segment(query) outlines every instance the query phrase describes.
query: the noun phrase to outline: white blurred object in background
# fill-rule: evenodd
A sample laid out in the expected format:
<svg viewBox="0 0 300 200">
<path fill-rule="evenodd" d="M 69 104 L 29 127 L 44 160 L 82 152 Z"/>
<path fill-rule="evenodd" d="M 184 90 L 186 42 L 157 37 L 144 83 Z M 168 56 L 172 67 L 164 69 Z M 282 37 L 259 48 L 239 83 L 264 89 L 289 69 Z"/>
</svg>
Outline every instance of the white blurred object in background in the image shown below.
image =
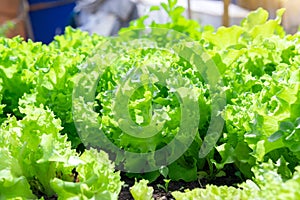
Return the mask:
<svg viewBox="0 0 300 200">
<path fill-rule="evenodd" d="M 223 1 L 198 0 L 190 0 L 191 12 L 191 18 L 199 22 L 203 25 L 212 25 L 216 28 L 222 25 L 222 20 L 224 8 Z M 246 17 L 249 11 L 238 6 L 230 3 L 229 8 L 229 17 L 230 25 L 235 25 L 240 24 L 240 21 L 245 17 Z M 141 16 L 149 13 L 150 7 L 154 5 L 158 5 L 162 2 L 167 3 L 167 0 L 131 0 L 137 4 L 138 15 Z M 149 24 L 153 21 L 160 23 L 164 23 L 168 21 L 168 15 L 163 11 L 153 11 L 145 22 Z M 182 6 L 187 9 L 187 0 L 178 0 L 178 5 Z M 187 11 L 183 14 L 187 17 Z"/>
<path fill-rule="evenodd" d="M 300 0 L 283 0 L 283 7 L 286 8 L 286 11 L 283 17 L 283 25 L 288 33 L 296 33 L 300 24 Z"/>
<path fill-rule="evenodd" d="M 128 0 L 78 0 L 76 3 L 75 12 L 78 14 L 75 21 L 77 26 L 82 30 L 87 31 L 92 34 L 92 33 L 96 33 L 100 35 L 106 36 L 113 35 L 117 34 L 120 28 L 128 25 L 129 22 L 137 17 L 136 11 L 135 4 Z"/>
<path fill-rule="evenodd" d="M 148 14 L 149 18 L 145 20 L 145 25 L 150 25 L 152 21 L 159 23 L 165 23 L 170 20 L 166 12 L 162 10 L 154 11 L 149 13 L 151 6 L 158 6 L 163 2 L 167 4 L 168 0 L 77 0 L 77 5 L 75 11 L 79 13 L 76 18 L 77 25 L 81 29 L 91 33 L 95 33 L 106 36 L 117 34 L 120 28 L 128 25 L 129 21 L 141 16 Z M 229 25 L 236 25 L 240 24 L 241 20 L 247 16 L 251 10 L 257 9 L 258 7 L 262 7 L 268 10 L 271 18 L 274 18 L 276 14 L 276 10 L 282 7 L 286 8 L 282 23 L 288 33 L 295 33 L 298 29 L 300 22 L 300 0 L 237 0 L 238 5 L 232 4 L 229 5 L 228 15 L 229 19 Z M 217 28 L 223 25 L 223 19 L 224 5 L 223 1 L 205 0 L 190 0 L 190 10 L 191 18 L 203 25 L 211 25 Z M 178 0 L 178 5 L 183 6 L 186 10 L 183 14 L 188 18 L 188 0 Z"/>
<path fill-rule="evenodd" d="M 201 24 L 206 25 L 212 25 L 216 28 L 222 26 L 222 19 L 224 10 L 224 6 L 223 1 L 213 1 L 203 0 L 199 1 L 195 0 L 191 0 L 191 12 L 192 18 L 200 22 Z M 248 14 L 250 12 L 238 6 L 233 4 L 229 4 L 228 13 L 229 11 L 229 25 L 239 25 L 242 19 L 246 17 Z"/>
</svg>

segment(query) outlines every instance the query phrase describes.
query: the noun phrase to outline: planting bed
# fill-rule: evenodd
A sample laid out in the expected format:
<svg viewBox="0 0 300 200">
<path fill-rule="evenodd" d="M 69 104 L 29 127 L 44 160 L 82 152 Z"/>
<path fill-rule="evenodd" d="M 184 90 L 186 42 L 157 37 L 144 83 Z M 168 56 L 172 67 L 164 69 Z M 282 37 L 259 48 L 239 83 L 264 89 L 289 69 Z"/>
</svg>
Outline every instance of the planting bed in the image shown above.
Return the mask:
<svg viewBox="0 0 300 200">
<path fill-rule="evenodd" d="M 163 24 L 152 23 L 150 27 L 145 29 L 145 16 L 131 23 L 130 27 L 121 30 L 118 37 L 103 37 L 68 28 L 64 35 L 58 36 L 48 45 L 24 40 L 18 37 L 12 39 L 0 38 L 0 199 L 134 199 L 138 200 L 161 199 L 300 199 L 300 34 L 287 35 L 280 24 L 284 10 L 277 10 L 277 19 L 268 19 L 268 12 L 262 9 L 256 10 L 243 20 L 240 26 L 222 27 L 216 30 L 209 26 L 202 26 L 196 22 L 183 17 L 184 8 L 176 6 L 176 0 L 170 0 L 166 3 L 151 10 L 163 9 L 170 16 L 170 22 Z"/>
</svg>

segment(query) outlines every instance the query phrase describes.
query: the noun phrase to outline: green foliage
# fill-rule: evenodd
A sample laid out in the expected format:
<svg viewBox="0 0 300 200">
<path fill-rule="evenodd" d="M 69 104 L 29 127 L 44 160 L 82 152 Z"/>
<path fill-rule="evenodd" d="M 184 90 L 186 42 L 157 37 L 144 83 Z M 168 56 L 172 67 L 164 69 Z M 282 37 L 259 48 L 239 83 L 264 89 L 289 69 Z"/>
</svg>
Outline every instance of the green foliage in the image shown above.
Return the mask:
<svg viewBox="0 0 300 200">
<path fill-rule="evenodd" d="M 58 178 L 54 178 L 50 183 L 51 186 L 60 199 L 72 199 L 76 198 L 85 199 L 118 199 L 118 195 L 121 190 L 122 183 L 120 181 L 120 174 L 115 172 L 114 166 L 108 158 L 108 156 L 104 151 L 99 152 L 94 149 L 87 150 L 79 157 L 83 162 L 79 164 L 76 168 L 78 175 L 78 182 L 67 182 L 62 180 Z"/>
<path fill-rule="evenodd" d="M 286 199 L 295 199 L 299 198 L 300 180 L 299 176 L 300 174 L 300 170 L 298 166 L 295 172 L 291 178 L 286 181 L 284 181 L 278 172 L 279 168 L 275 166 L 272 161 L 261 164 L 253 169 L 254 175 L 253 181 L 249 180 L 241 184 L 240 184 L 238 188 L 230 186 L 223 186 L 207 185 L 206 188 L 199 188 L 192 190 L 187 190 L 184 192 L 176 192 L 178 191 L 172 193 L 176 200 L 208 199 L 216 199 L 220 200 L 225 199 L 254 200 L 273 199 L 277 200 Z"/>
<path fill-rule="evenodd" d="M 298 132 L 294 127 L 289 134 L 284 126 L 289 120 L 293 123 L 299 116 L 299 96 L 299 60 L 298 62 L 299 50 L 295 50 L 295 44 L 298 41 L 297 36 L 284 36 L 279 25 L 280 19 L 282 12 L 278 11 L 279 15 L 278 19 L 266 21 L 266 11 L 260 9 L 252 13 L 243 21 L 238 33 L 239 37 L 232 42 L 213 44 L 214 37 L 204 35 L 212 45 L 210 50 L 211 55 L 217 58 L 216 60 L 223 65 L 227 66 L 223 74 L 223 79 L 226 85 L 227 105 L 223 114 L 226 122 L 226 126 L 223 137 L 220 141 L 220 146 L 216 148 L 223 159 L 215 167 L 222 168 L 224 164 L 235 163 L 247 177 L 251 177 L 250 168 L 255 164 L 254 160 L 261 161 L 265 160 L 269 158 L 275 160 L 279 158 L 276 154 L 277 149 L 288 148 L 283 154 L 284 158 L 291 162 L 289 166 L 291 169 L 298 164 L 299 159 L 289 159 L 291 155 L 296 158 L 298 154 L 297 145 L 297 139 L 295 138 L 289 141 L 279 139 L 284 131 L 287 135 Z M 230 32 L 238 28 L 231 27 L 226 29 Z M 220 36 L 224 36 L 223 32 L 217 39 L 220 40 Z"/>
<path fill-rule="evenodd" d="M 73 123 L 71 107 L 72 107 L 72 94 L 74 82 L 74 78 L 79 71 L 78 67 L 91 52 L 96 45 L 102 41 L 102 37 L 98 36 L 89 36 L 87 33 L 67 28 L 64 36 L 57 36 L 53 42 L 48 46 L 37 43 L 31 41 L 25 42 L 20 38 L 8 39 L 4 38 L 0 38 L 0 73 L 2 89 L 2 103 L 6 105 L 3 109 L 4 115 L 12 114 L 21 119 L 23 116 L 18 109 L 18 101 L 25 94 L 33 94 L 36 96 L 34 100 L 36 107 L 41 104 L 46 105 L 62 120 L 62 124 L 64 128 L 62 132 L 68 134 L 69 138 L 72 142 L 72 147 L 77 147 L 81 142 L 76 133 L 75 127 Z M 29 101 L 33 101 L 30 95 L 22 98 L 29 98 Z"/>
<path fill-rule="evenodd" d="M 300 126 L 300 34 L 286 35 L 280 25 L 283 10 L 278 10 L 276 19 L 268 20 L 268 13 L 262 9 L 258 9 L 243 20 L 240 26 L 222 27 L 215 31 L 208 27 L 202 27 L 196 22 L 183 17 L 184 8 L 176 6 L 176 0 L 169 0 L 167 4 L 152 8 L 152 12 L 161 8 L 170 16 L 170 22 L 163 24 L 152 23 L 149 27 L 172 29 L 188 35 L 208 53 L 218 68 L 223 83 L 220 87 L 226 94 L 226 107 L 218 113 L 223 117 L 225 124 L 220 137 L 213 149 L 205 158 L 199 158 L 199 150 L 204 141 L 212 115 L 211 110 L 211 103 L 214 97 L 209 91 L 210 87 L 201 75 L 194 70 L 188 61 L 173 53 L 159 48 L 153 44 L 153 49 L 133 48 L 128 52 L 119 51 L 117 62 L 106 68 L 98 84 L 95 99 L 92 103 L 98 114 L 95 118 L 109 139 L 118 147 L 131 152 L 144 153 L 157 150 L 172 141 L 179 129 L 182 111 L 179 98 L 167 85 L 153 84 L 144 84 L 131 94 L 128 103 L 128 111 L 132 121 L 141 126 L 149 125 L 153 116 L 160 122 L 158 134 L 146 140 L 129 135 L 119 126 L 112 111 L 116 105 L 113 94 L 131 72 L 138 72 L 144 65 L 154 72 L 172 76 L 179 75 L 184 85 L 190 87 L 190 91 L 182 91 L 185 95 L 197 99 L 200 112 L 197 133 L 192 143 L 185 153 L 173 163 L 156 172 L 135 175 L 153 180 L 162 174 L 166 180 L 181 180 L 190 181 L 205 177 L 213 179 L 218 176 L 231 175 L 233 169 L 244 178 L 252 178 L 236 188 L 227 186 L 209 186 L 205 189 L 197 189 L 183 194 L 176 192 L 172 194 L 178 199 L 191 199 L 200 197 L 210 199 L 267 199 L 271 198 L 286 199 L 294 199 L 299 196 Z M 81 141 L 77 134 L 72 115 L 72 95 L 77 74 L 83 69 L 82 63 L 97 53 L 102 43 L 111 39 L 67 28 L 64 35 L 56 37 L 52 44 L 46 45 L 30 41 L 26 42 L 18 37 L 12 39 L 0 38 L 0 151 L 0 199 L 30 199 L 43 197 L 50 198 L 58 195 L 58 199 L 116 199 L 121 187 L 120 176 L 104 152 L 93 149 L 83 151 L 79 146 Z M 135 199 L 152 198 L 153 189 L 147 187 L 147 181 L 141 181 L 130 190 Z M 145 27 L 144 23 L 147 15 L 133 22 L 129 28 L 121 30 L 120 35 L 126 31 Z M 122 158 L 116 158 L 116 163 L 138 168 L 135 162 L 128 162 Z M 164 159 L 154 157 L 147 162 L 151 165 Z M 137 47 L 133 40 L 130 47 Z M 152 78 L 140 76 L 146 81 Z M 82 154 L 75 152 L 80 149 Z"/>
<path fill-rule="evenodd" d="M 169 179 L 164 179 L 163 182 L 164 180 L 164 185 L 161 184 L 157 184 L 157 187 L 163 189 L 167 194 L 169 191 L 169 184 L 171 180 Z"/>
<path fill-rule="evenodd" d="M 153 20 L 149 26 L 149 27 L 158 28 L 163 28 L 176 30 L 176 31 L 184 33 L 188 35 L 192 38 L 197 40 L 201 39 L 201 34 L 204 28 L 197 21 L 188 19 L 183 16 L 184 11 L 185 11 L 184 7 L 180 6 L 177 5 L 177 0 L 168 0 L 168 3 L 163 3 L 162 2 L 160 6 L 154 6 L 150 9 L 150 13 L 151 12 L 159 10 L 165 12 L 168 16 L 170 21 L 164 24 L 160 24 L 154 21 Z M 130 27 L 121 29 L 121 33 L 130 30 L 146 28 L 147 27 L 145 24 L 145 20 L 149 18 L 149 15 L 145 15 L 130 23 Z"/>
<path fill-rule="evenodd" d="M 147 186 L 148 182 L 147 180 L 140 180 L 139 182 L 135 182 L 135 184 L 130 188 L 130 192 L 135 200 L 153 200 L 153 191 L 154 191 L 152 187 L 149 187 Z"/>
<path fill-rule="evenodd" d="M 114 165 L 110 162 L 106 153 L 95 150 L 86 150 L 81 156 L 77 154 L 75 150 L 71 148 L 71 143 L 67 141 L 67 135 L 62 135 L 60 131 L 62 130 L 61 123 L 49 109 L 44 109 L 42 105 L 39 108 L 29 104 L 20 106 L 20 112 L 26 116 L 21 120 L 17 120 L 16 117 L 9 117 L 2 125 L 0 131 L 0 157 L 2 161 L 0 167 L 0 199 L 18 198 L 31 199 L 39 197 L 51 197 L 58 194 L 60 199 L 72 199 L 75 197 L 79 197 L 83 199 L 97 198 L 116 199 L 121 188 L 120 175 L 114 172 Z M 74 182 L 78 179 L 78 183 Z"/>
<path fill-rule="evenodd" d="M 86 150 L 81 156 L 72 148 L 81 143 L 77 134 L 73 123 L 71 107 L 72 103 L 73 79 L 79 71 L 78 67 L 90 53 L 92 47 L 97 45 L 103 39 L 99 36 L 90 36 L 86 33 L 67 28 L 65 35 L 56 37 L 55 41 L 48 46 L 30 41 L 25 42 L 18 37 L 12 39 L 0 38 L 0 72 L 1 76 L 0 83 L 0 99 L 2 103 L 0 107 L 0 117 L 2 124 L 0 132 L 1 142 L 0 141 L 1 158 L 7 161 L 1 163 L 0 199 L 19 198 L 29 199 L 44 196 L 45 198 L 58 195 L 60 199 L 77 198 L 98 198 L 117 199 L 121 185 L 119 173 L 114 173 L 114 166 L 110 162 L 107 155 L 103 152 L 97 152 L 93 150 Z M 78 183 L 74 182 L 75 178 L 79 179 Z M 54 114 L 59 117 L 55 119 Z"/>
<path fill-rule="evenodd" d="M 167 4 L 162 4 L 162 9 L 167 12 L 172 20 L 168 23 L 158 26 L 154 21 L 149 27 L 157 27 L 170 28 L 186 34 L 200 42 L 216 64 L 222 77 L 224 85 L 223 89 L 226 93 L 226 107 L 222 112 L 225 124 L 221 137 L 215 147 L 214 151 L 207 155 L 206 159 L 207 165 L 203 165 L 204 161 L 200 159 L 194 152 L 199 151 L 204 135 L 207 131 L 207 125 L 211 116 L 209 109 L 211 97 L 207 90 L 208 86 L 200 77 L 193 75 L 194 71 L 184 72 L 184 62 L 178 61 L 174 58 L 169 58 L 183 76 L 187 76 L 200 89 L 204 104 L 200 105 L 202 123 L 199 127 L 199 139 L 196 139 L 184 156 L 168 166 L 168 175 L 173 180 L 182 179 L 188 181 L 197 179 L 197 171 L 208 174 L 213 179 L 218 173 L 226 174 L 225 166 L 237 167 L 244 177 L 249 178 L 253 176 L 251 169 L 259 161 L 271 159 L 275 161 L 280 158 L 279 150 L 289 164 L 288 169 L 293 171 L 299 162 L 297 127 L 296 121 L 299 117 L 299 90 L 299 82 L 300 78 L 299 69 L 299 35 L 285 35 L 283 28 L 280 26 L 283 9 L 277 11 L 277 19 L 268 20 L 268 12 L 261 8 L 251 13 L 242 21 L 240 26 L 233 26 L 228 28 L 220 27 L 215 33 L 210 29 L 202 29 L 196 38 L 189 27 L 175 25 L 181 17 L 181 8 L 175 8 L 172 0 Z M 145 124 L 147 120 L 149 106 L 159 101 L 142 101 L 147 91 L 145 89 L 140 91 L 139 96 L 131 97 L 137 99 L 139 103 L 131 103 L 136 106 L 131 109 L 133 119 L 146 119 Z M 149 147 L 135 143 L 133 138 L 120 138 L 114 135 L 114 140 L 123 141 L 120 146 L 130 146 L 131 150 L 138 149 L 142 151 L 153 150 L 158 145 L 157 141 L 163 141 L 161 138 L 154 143 L 148 141 Z M 135 61 L 143 59 L 144 55 L 150 56 L 153 51 L 142 54 L 135 52 L 126 59 L 126 64 L 122 62 L 118 65 L 134 66 Z M 169 56 L 164 53 L 155 54 L 151 63 L 167 63 L 166 58 Z M 142 17 L 131 25 L 127 30 L 145 27 L 144 22 L 146 17 Z M 294 124 L 291 130 L 281 130 L 280 125 L 286 122 Z M 106 122 L 108 122 L 105 113 L 110 114 L 111 106 L 102 105 Z M 109 74 L 123 73 L 114 68 Z M 115 126 L 114 130 L 108 130 L 112 134 L 119 129 Z M 110 122 L 107 126 L 111 128 L 115 122 Z M 175 116 L 180 114 L 167 113 L 171 116 Z M 102 97 L 108 98 L 105 92 Z M 145 116 L 137 116 L 139 112 Z M 168 129 L 170 135 L 175 134 Z M 110 79 L 117 80 L 120 78 L 116 77 Z M 112 84 L 120 85 L 116 81 Z M 165 98 L 165 94 L 158 98 Z M 177 105 L 172 104 L 169 100 L 168 105 Z M 172 117 L 170 122 L 176 120 Z M 151 9 L 157 10 L 158 6 Z M 190 25 L 195 28 L 199 26 Z M 176 127 L 175 123 L 172 127 Z"/>
<path fill-rule="evenodd" d="M 136 86 L 129 82 L 124 83 L 124 77 L 128 76 L 128 72 L 136 70 L 137 74 L 148 70 L 164 76 L 159 79 L 164 80 L 170 84 L 176 84 L 178 73 L 183 74 L 182 85 L 186 86 L 191 94 L 195 94 L 195 99 L 201 99 L 199 109 L 204 111 L 209 110 L 209 104 L 207 98 L 200 95 L 205 93 L 206 89 L 201 82 L 197 81 L 200 77 L 192 76 L 197 72 L 189 68 L 188 64 L 182 59 L 167 51 L 156 49 L 147 49 L 145 50 L 137 49 L 124 53 L 119 53 L 126 56 L 119 59 L 105 71 L 100 80 L 97 90 L 96 99 L 97 100 L 96 109 L 100 112 L 99 121 L 101 121 L 102 129 L 106 135 L 113 143 L 127 151 L 131 152 L 144 153 L 156 151 L 172 141 L 178 132 L 182 118 L 181 103 L 175 92 L 171 91 L 169 86 L 160 84 L 161 82 L 148 83 L 143 85 L 142 79 L 147 77 L 142 75 L 140 80 L 135 81 L 143 86 L 137 88 L 130 97 L 128 104 L 128 111 L 131 118 L 136 124 L 143 126 L 151 126 L 154 122 L 158 124 L 152 132 L 157 133 L 150 137 L 140 138 L 127 134 L 134 131 L 128 123 L 121 124 L 116 116 L 119 111 L 121 116 L 125 115 L 127 111 L 126 106 L 121 102 L 115 100 L 114 92 L 119 86 L 132 88 Z M 168 176 L 172 179 L 189 181 L 197 179 L 197 169 L 196 165 L 198 160 L 197 155 L 200 149 L 200 143 L 202 143 L 198 135 L 194 142 L 187 152 L 177 161 L 169 166 L 169 171 Z M 134 168 L 137 163 L 120 158 L 120 160 L 116 160 L 118 165 L 120 161 L 126 168 Z M 157 158 L 153 157 L 146 161 L 150 165 L 155 165 L 158 160 L 165 164 L 164 157 Z M 185 132 L 182 139 L 183 140 L 190 137 L 191 132 Z M 201 126 L 204 127 L 208 119 L 204 117 Z M 195 85 L 190 84 L 190 79 L 195 82 Z M 149 66 L 149 69 L 144 69 L 143 66 Z M 168 73 L 164 72 L 168 69 Z M 140 132 L 138 135 L 144 134 Z"/>
</svg>

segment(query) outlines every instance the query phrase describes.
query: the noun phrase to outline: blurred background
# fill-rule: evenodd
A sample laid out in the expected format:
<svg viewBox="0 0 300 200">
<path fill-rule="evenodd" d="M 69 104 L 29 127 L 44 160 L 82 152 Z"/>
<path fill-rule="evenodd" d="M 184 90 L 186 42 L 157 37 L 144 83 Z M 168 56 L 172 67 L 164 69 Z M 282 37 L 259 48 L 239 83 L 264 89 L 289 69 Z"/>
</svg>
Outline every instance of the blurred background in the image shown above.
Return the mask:
<svg viewBox="0 0 300 200">
<path fill-rule="evenodd" d="M 117 33 L 120 28 L 128 26 L 130 21 L 148 13 L 151 6 L 158 5 L 162 2 L 167 2 L 167 0 L 0 0 L 0 33 L 4 34 L 8 37 L 20 35 L 26 39 L 30 38 L 35 41 L 40 41 L 46 44 L 52 41 L 54 36 L 63 33 L 66 26 L 70 26 L 81 29 L 90 33 L 95 33 L 106 36 L 118 34 Z M 198 21 L 205 26 L 209 24 L 215 27 L 239 24 L 242 19 L 252 10 L 262 7 L 270 12 L 270 18 L 276 17 L 276 10 L 280 8 L 287 8 L 282 23 L 288 33 L 293 33 L 297 32 L 300 22 L 300 0 L 178 0 L 178 4 L 186 8 L 185 16 Z M 160 11 L 154 11 L 146 21 L 147 24 L 154 20 L 160 23 L 168 22 L 168 18 L 164 12 Z"/>
</svg>

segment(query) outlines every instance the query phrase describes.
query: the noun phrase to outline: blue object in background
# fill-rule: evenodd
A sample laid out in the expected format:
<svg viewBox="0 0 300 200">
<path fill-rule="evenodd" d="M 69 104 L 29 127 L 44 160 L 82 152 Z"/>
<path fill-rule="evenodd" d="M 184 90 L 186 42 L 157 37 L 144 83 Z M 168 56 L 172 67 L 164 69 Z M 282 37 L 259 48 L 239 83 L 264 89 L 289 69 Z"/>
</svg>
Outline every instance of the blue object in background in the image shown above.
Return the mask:
<svg viewBox="0 0 300 200">
<path fill-rule="evenodd" d="M 28 0 L 31 9 L 29 13 L 31 24 L 35 41 L 40 41 L 46 44 L 50 43 L 53 39 L 55 35 L 63 34 L 66 26 L 70 24 L 70 22 L 75 5 L 75 1 L 65 0 Z"/>
</svg>

